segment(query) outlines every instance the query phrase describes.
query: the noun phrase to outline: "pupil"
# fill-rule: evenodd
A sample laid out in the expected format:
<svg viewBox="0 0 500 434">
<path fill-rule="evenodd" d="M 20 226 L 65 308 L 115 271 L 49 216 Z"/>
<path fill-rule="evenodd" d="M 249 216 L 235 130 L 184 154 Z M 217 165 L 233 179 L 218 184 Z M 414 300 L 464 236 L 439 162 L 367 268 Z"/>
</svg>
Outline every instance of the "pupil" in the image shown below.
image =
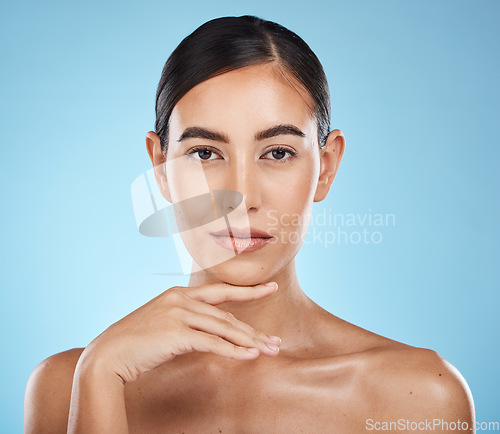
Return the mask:
<svg viewBox="0 0 500 434">
<path fill-rule="evenodd" d="M 206 150 L 202 150 L 198 151 L 199 155 L 202 159 L 209 159 L 211 155 L 212 150 L 204 149 Z"/>
<path fill-rule="evenodd" d="M 277 149 L 272 151 L 275 158 L 280 159 L 284 157 L 284 151 L 279 149 Z"/>
</svg>

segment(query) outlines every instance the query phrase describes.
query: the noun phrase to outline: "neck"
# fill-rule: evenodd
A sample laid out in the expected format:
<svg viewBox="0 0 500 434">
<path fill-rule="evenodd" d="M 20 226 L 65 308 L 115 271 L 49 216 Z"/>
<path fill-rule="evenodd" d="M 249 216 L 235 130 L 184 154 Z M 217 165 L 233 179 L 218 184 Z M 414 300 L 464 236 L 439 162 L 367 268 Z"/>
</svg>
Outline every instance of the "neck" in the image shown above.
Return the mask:
<svg viewBox="0 0 500 434">
<path fill-rule="evenodd" d="M 278 336 L 283 340 L 280 348 L 301 345 L 301 339 L 306 338 L 306 333 L 300 334 L 301 329 L 305 331 L 305 327 L 311 323 L 313 310 L 315 305 L 305 294 L 298 283 L 295 267 L 295 258 L 285 268 L 268 280 L 262 283 L 273 281 L 278 284 L 278 290 L 270 296 L 261 299 L 241 302 L 228 302 L 217 305 L 218 309 L 230 312 L 239 320 L 262 332 Z M 205 271 L 191 274 L 189 286 L 199 286 L 214 283 L 222 283 Z"/>
</svg>

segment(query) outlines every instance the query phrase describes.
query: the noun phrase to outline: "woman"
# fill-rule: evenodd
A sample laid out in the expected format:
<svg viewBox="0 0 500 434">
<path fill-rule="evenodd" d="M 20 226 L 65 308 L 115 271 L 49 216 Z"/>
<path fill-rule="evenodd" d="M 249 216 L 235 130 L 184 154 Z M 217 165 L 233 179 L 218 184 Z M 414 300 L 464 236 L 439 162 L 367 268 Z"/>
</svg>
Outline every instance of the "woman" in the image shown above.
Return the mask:
<svg viewBox="0 0 500 434">
<path fill-rule="evenodd" d="M 390 422 L 393 430 L 425 431 L 432 422 L 434 432 L 471 429 L 475 413 L 469 388 L 457 370 L 434 351 L 406 345 L 361 329 L 330 314 L 307 297 L 298 283 L 294 259 L 306 234 L 312 203 L 326 198 L 344 153 L 344 137 L 339 129 L 330 130 L 330 105 L 327 81 L 320 62 L 303 40 L 278 24 L 250 16 L 220 18 L 207 22 L 182 41 L 167 61 L 157 91 L 156 132 L 147 132 L 146 143 L 161 194 L 172 204 L 183 241 L 194 260 L 188 287 L 172 287 L 111 326 L 84 348 L 75 349 L 51 356 L 36 367 L 28 383 L 25 408 L 25 432 L 118 433 L 133 432 L 246 433 L 263 432 L 346 433 L 380 430 Z"/>
</svg>

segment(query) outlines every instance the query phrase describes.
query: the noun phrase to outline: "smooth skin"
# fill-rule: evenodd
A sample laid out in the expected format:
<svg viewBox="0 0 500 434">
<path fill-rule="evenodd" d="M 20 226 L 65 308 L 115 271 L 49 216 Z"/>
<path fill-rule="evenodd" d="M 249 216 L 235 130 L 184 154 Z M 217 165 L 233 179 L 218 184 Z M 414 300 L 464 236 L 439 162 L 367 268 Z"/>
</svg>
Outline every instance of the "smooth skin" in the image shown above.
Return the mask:
<svg viewBox="0 0 500 434">
<path fill-rule="evenodd" d="M 247 215 L 252 227 L 281 234 L 277 242 L 253 252 L 246 252 L 204 270 L 192 273 L 188 287 L 172 287 L 108 328 L 88 345 L 53 355 L 36 366 L 28 382 L 25 403 L 25 433 L 330 433 L 359 433 L 374 430 L 378 423 L 402 420 L 411 422 L 438 421 L 474 423 L 474 407 L 471 393 L 461 374 L 435 351 L 406 345 L 364 330 L 329 313 L 308 298 L 298 283 L 294 259 L 301 243 L 291 242 L 293 233 L 302 237 L 307 231 L 307 217 L 313 203 L 326 198 L 343 156 L 345 141 L 342 132 L 336 129 L 330 132 L 324 149 L 319 149 L 311 96 L 275 62 L 238 69 L 205 81 L 188 92 L 176 105 L 171 116 L 167 154 L 162 154 L 158 135 L 148 131 L 146 144 L 162 194 L 172 203 L 187 194 L 190 165 L 178 173 L 165 171 L 164 161 L 188 155 L 194 146 L 207 146 L 211 151 L 191 153 L 190 158 L 208 158 L 201 163 L 210 189 L 233 189 L 243 193 Z M 208 249 L 217 249 L 209 237 L 184 238 L 195 262 Z M 279 124 L 295 125 L 305 136 L 284 134 L 256 141 L 255 134 Z M 178 142 L 178 138 L 188 127 L 199 127 L 225 135 L 225 142 L 194 137 Z M 277 226 L 269 211 L 282 218 Z M 278 146 L 293 152 L 273 152 Z M 436 425 L 433 432 L 447 432 Z"/>
</svg>

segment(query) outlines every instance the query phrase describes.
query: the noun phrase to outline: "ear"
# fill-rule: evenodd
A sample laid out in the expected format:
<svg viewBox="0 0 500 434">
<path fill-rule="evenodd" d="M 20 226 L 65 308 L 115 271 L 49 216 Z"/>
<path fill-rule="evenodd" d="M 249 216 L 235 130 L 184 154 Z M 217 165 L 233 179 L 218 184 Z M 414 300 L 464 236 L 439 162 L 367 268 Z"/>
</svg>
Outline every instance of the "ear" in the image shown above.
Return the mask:
<svg viewBox="0 0 500 434">
<path fill-rule="evenodd" d="M 320 172 L 317 186 L 314 198 L 314 202 L 318 202 L 324 199 L 327 195 L 331 187 L 333 181 L 336 175 L 344 152 L 345 140 L 343 133 L 340 130 L 336 129 L 331 131 L 327 137 L 325 147 L 320 150 Z"/>
<path fill-rule="evenodd" d="M 160 138 L 154 131 L 149 131 L 146 136 L 146 147 L 154 169 L 155 177 L 161 193 L 166 200 L 171 203 L 172 202 L 168 186 L 165 162 L 166 158 L 161 151 L 161 143 Z"/>
</svg>

